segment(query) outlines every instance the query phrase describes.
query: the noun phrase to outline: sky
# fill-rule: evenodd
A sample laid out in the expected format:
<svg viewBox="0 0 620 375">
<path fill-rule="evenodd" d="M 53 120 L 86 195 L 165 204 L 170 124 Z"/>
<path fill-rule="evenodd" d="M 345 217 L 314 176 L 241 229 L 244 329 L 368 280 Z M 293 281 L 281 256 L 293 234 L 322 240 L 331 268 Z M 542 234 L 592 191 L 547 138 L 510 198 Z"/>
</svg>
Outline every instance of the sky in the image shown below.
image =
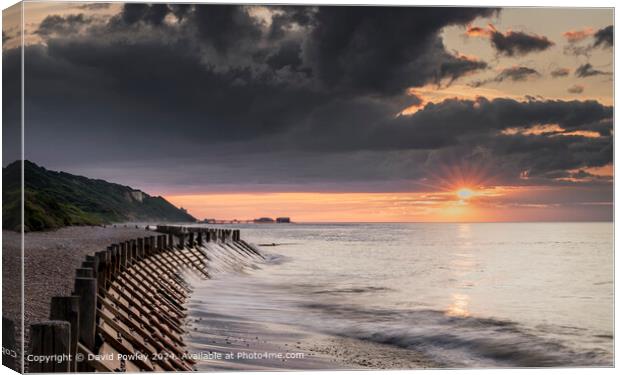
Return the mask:
<svg viewBox="0 0 620 375">
<path fill-rule="evenodd" d="M 541 8 L 472 8 L 264 6 L 68 3 L 25 3 L 25 157 L 45 167 L 124 184 L 167 199 L 199 218 L 236 219 L 287 216 L 298 222 L 609 221 L 613 214 L 613 9 Z M 3 13 L 3 70 L 18 69 L 20 61 L 19 16 L 10 10 Z M 14 113 L 19 101 L 3 103 L 4 123 L 17 123 Z M 18 81 L 6 80 L 3 90 L 19 92 Z"/>
</svg>

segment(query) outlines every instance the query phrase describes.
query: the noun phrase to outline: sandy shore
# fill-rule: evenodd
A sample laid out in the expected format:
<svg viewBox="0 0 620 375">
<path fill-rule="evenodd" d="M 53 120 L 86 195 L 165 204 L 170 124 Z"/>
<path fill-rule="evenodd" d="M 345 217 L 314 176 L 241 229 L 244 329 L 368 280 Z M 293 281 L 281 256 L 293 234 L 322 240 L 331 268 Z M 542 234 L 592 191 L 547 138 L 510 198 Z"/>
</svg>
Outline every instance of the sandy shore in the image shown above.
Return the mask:
<svg viewBox="0 0 620 375">
<path fill-rule="evenodd" d="M 190 354 L 203 359 L 197 364 L 197 371 L 259 371 L 314 370 L 377 369 L 394 369 L 438 368 L 442 366 L 418 352 L 392 346 L 351 338 L 328 335 L 305 331 L 290 325 L 269 324 L 254 322 L 248 322 L 194 319 L 188 323 L 189 330 L 188 337 Z"/>
<path fill-rule="evenodd" d="M 85 256 L 104 249 L 112 243 L 153 235 L 153 233 L 130 225 L 126 227 L 117 224 L 117 227 L 68 227 L 53 231 L 27 233 L 25 237 L 24 264 L 25 319 L 26 335 L 30 324 L 39 321 L 48 319 L 51 297 L 71 294 L 73 287 L 75 271 L 81 264 Z M 20 326 L 21 306 L 21 293 L 20 234 L 12 231 L 2 231 L 3 248 L 3 294 L 2 299 L 4 316 L 14 320 L 18 330 Z"/>
</svg>

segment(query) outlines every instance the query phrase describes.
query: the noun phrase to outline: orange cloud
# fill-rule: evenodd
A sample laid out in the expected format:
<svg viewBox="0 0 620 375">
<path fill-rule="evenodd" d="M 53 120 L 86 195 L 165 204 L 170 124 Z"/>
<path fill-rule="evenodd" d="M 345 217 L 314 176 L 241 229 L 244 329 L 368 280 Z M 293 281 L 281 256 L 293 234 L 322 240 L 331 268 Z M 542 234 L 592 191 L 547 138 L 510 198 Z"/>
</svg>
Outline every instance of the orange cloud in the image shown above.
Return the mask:
<svg viewBox="0 0 620 375">
<path fill-rule="evenodd" d="M 601 136 L 597 131 L 583 130 L 578 130 L 568 131 L 557 124 L 541 124 L 529 127 L 515 127 L 507 128 L 501 131 L 501 134 L 506 135 L 546 135 L 551 137 L 562 136 L 580 136 L 588 138 L 597 138 Z"/>
<path fill-rule="evenodd" d="M 493 32 L 497 31 L 496 30 L 492 24 L 489 24 L 486 29 L 481 27 L 468 25 L 466 30 L 465 35 L 469 37 L 478 37 L 489 38 Z"/>
<path fill-rule="evenodd" d="M 594 31 L 592 28 L 588 27 L 580 30 L 570 30 L 563 33 L 563 35 L 567 40 L 568 42 L 573 43 L 578 42 L 587 38 L 593 35 L 594 35 Z"/>
</svg>

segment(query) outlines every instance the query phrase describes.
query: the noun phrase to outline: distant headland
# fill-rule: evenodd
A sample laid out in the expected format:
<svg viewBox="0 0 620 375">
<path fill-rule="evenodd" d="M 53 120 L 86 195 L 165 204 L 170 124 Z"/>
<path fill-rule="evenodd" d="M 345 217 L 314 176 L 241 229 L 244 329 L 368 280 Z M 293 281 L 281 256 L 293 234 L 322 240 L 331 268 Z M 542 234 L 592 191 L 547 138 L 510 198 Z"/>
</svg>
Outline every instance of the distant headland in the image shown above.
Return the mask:
<svg viewBox="0 0 620 375">
<path fill-rule="evenodd" d="M 116 222 L 138 221 L 195 222 L 195 218 L 184 209 L 176 207 L 161 196 L 152 196 L 134 188 L 97 179 L 92 179 L 63 172 L 51 171 L 25 159 L 23 164 L 24 172 L 24 230 L 29 231 L 46 230 L 75 225 L 98 225 Z M 3 229 L 20 230 L 21 226 L 21 161 L 16 161 L 3 168 Z"/>
</svg>

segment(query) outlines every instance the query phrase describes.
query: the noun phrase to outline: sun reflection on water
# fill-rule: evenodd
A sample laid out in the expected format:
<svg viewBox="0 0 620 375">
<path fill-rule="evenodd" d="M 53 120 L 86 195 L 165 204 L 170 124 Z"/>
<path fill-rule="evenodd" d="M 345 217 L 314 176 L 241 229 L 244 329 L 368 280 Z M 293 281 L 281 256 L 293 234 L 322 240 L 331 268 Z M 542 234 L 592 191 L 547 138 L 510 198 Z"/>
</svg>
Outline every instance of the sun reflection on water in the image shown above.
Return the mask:
<svg viewBox="0 0 620 375">
<path fill-rule="evenodd" d="M 463 294 L 453 293 L 451 296 L 452 300 L 451 304 L 446 308 L 445 315 L 452 317 L 466 317 L 470 316 L 469 308 L 470 296 Z"/>
</svg>

